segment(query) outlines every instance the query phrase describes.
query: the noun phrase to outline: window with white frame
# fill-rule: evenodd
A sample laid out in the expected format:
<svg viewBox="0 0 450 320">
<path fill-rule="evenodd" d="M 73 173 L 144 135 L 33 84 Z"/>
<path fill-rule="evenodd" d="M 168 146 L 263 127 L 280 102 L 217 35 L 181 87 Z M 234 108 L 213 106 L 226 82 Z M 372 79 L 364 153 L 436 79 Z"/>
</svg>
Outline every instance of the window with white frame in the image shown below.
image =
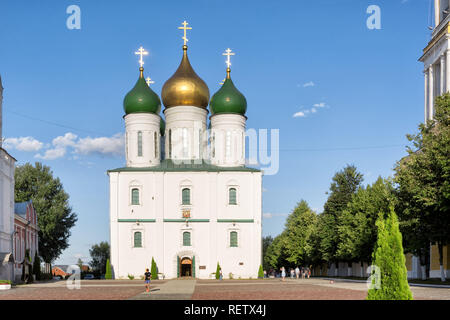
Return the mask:
<svg viewBox="0 0 450 320">
<path fill-rule="evenodd" d="M 234 187 L 232 187 L 228 189 L 228 204 L 231 205 L 237 205 L 237 189 Z"/>
<path fill-rule="evenodd" d="M 140 203 L 140 192 L 139 188 L 132 188 L 131 191 L 131 204 L 134 205 L 139 205 Z"/>
<path fill-rule="evenodd" d="M 143 156 L 142 147 L 142 131 L 138 131 L 138 157 L 142 157 Z"/>
<path fill-rule="evenodd" d="M 135 231 L 133 235 L 133 246 L 136 248 L 142 248 L 142 232 L 140 231 Z"/>
</svg>

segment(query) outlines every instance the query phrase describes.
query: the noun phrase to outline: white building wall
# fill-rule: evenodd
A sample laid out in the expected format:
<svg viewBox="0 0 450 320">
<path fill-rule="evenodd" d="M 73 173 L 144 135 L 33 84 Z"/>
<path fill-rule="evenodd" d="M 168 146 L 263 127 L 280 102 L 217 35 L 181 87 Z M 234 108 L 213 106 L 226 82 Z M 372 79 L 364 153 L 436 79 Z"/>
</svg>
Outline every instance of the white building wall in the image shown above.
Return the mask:
<svg viewBox="0 0 450 320">
<path fill-rule="evenodd" d="M 15 159 L 10 156 L 0 147 L 0 253 L 12 253 L 13 249 L 12 234 L 14 230 L 14 171 Z M 14 266 L 12 263 L 5 265 L 0 264 L 0 279 L 14 280 Z"/>
<path fill-rule="evenodd" d="M 129 273 L 139 278 L 151 264 L 151 258 L 155 259 L 160 273 L 164 274 L 166 278 L 177 278 L 177 256 L 195 257 L 195 273 L 197 278 L 207 279 L 215 270 L 219 261 L 225 278 L 231 272 L 235 278 L 256 278 L 261 259 L 261 172 L 110 172 L 111 208 L 111 262 L 116 278 L 127 278 Z M 186 223 L 182 218 L 181 189 L 186 186 L 191 187 L 191 219 L 200 221 Z M 238 187 L 238 205 L 232 208 L 227 203 L 227 187 L 229 183 Z M 138 205 L 130 205 L 130 186 L 140 186 L 142 203 Z M 141 231 L 143 235 L 143 248 L 133 248 L 133 231 Z M 238 231 L 238 248 L 229 248 L 229 233 L 232 229 Z M 183 248 L 182 235 L 183 231 L 191 231 L 191 246 Z M 202 265 L 206 269 L 199 269 Z"/>
<path fill-rule="evenodd" d="M 129 114 L 124 117 L 126 128 L 126 159 L 128 167 L 145 167 L 156 166 L 160 164 L 160 155 L 161 151 L 160 138 L 160 116 L 152 113 L 132 113 L 134 114 Z M 139 134 L 141 138 L 141 154 L 139 154 Z"/>
<path fill-rule="evenodd" d="M 207 145 L 206 132 L 206 118 L 208 111 L 202 108 L 191 106 L 178 106 L 165 109 L 164 113 L 166 121 L 165 136 L 165 158 L 168 159 L 178 160 L 193 159 L 201 159 L 206 158 Z"/>
<path fill-rule="evenodd" d="M 216 165 L 224 167 L 242 166 L 245 165 L 245 139 L 246 117 L 238 114 L 219 114 L 211 117 L 211 127 L 212 129 L 210 134 L 211 162 Z"/>
</svg>

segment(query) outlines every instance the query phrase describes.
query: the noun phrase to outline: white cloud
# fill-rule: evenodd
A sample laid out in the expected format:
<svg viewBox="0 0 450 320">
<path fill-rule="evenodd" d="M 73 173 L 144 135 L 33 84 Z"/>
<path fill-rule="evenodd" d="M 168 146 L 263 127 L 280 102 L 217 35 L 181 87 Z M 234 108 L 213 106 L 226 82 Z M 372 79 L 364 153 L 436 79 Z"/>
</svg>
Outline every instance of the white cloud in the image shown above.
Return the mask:
<svg viewBox="0 0 450 320">
<path fill-rule="evenodd" d="M 94 154 L 111 155 L 123 155 L 125 142 L 123 134 L 117 134 L 111 137 L 105 137 L 93 138 L 89 137 L 85 138 L 79 140 L 74 147 L 76 153 L 84 155 Z"/>
<path fill-rule="evenodd" d="M 299 117 L 305 117 L 306 116 L 304 112 L 301 111 L 296 113 L 293 115 L 294 118 Z"/>
<path fill-rule="evenodd" d="M 66 154 L 66 150 L 65 148 L 57 147 L 59 148 L 50 149 L 45 151 L 44 155 L 38 154 L 35 155 L 35 159 L 36 158 L 47 160 L 54 160 L 62 157 Z"/>
<path fill-rule="evenodd" d="M 75 141 L 77 137 L 78 136 L 74 134 L 69 132 L 63 136 L 59 136 L 52 141 L 53 146 L 61 148 L 65 148 L 69 146 L 75 146 L 76 142 Z"/>
<path fill-rule="evenodd" d="M 5 149 L 15 149 L 21 151 L 30 152 L 34 152 L 38 151 L 42 148 L 44 144 L 41 142 L 32 137 L 28 136 L 28 137 L 13 138 L 9 138 L 5 139 L 4 144 Z"/>
<path fill-rule="evenodd" d="M 263 213 L 263 218 L 266 219 L 270 219 L 274 217 L 286 217 L 290 214 L 284 213 Z"/>
<path fill-rule="evenodd" d="M 314 87 L 315 85 L 316 84 L 312 81 L 308 82 L 304 84 L 303 85 L 304 88 L 310 87 Z"/>
<path fill-rule="evenodd" d="M 329 106 L 324 102 L 320 102 L 313 105 L 313 107 L 308 109 L 304 109 L 298 112 L 293 115 L 294 118 L 299 117 L 305 117 L 309 114 L 317 113 L 319 108 L 324 108 Z"/>
<path fill-rule="evenodd" d="M 35 158 L 47 160 L 55 160 L 64 157 L 70 150 L 73 156 L 69 157 L 69 160 L 78 160 L 80 155 L 90 155 L 94 154 L 109 155 L 115 156 L 116 155 L 124 155 L 124 147 L 125 143 L 123 134 L 119 133 L 111 137 L 102 137 L 94 138 L 88 137 L 84 138 L 80 138 L 76 135 L 70 132 L 60 136 L 53 139 L 51 144 L 46 143 L 45 146 L 45 152 L 36 154 Z M 28 151 L 39 151 L 45 144 L 41 143 L 39 149 L 31 150 Z M 92 162 L 87 165 L 92 167 Z"/>
</svg>

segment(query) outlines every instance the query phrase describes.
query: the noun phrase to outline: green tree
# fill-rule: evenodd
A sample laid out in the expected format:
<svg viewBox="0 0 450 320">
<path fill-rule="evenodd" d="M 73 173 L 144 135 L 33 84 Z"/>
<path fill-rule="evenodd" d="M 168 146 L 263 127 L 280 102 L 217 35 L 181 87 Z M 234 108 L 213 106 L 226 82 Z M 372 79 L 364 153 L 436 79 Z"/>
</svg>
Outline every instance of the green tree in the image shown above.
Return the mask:
<svg viewBox="0 0 450 320">
<path fill-rule="evenodd" d="M 405 258 L 402 243 L 402 236 L 400 232 L 398 220 L 393 208 L 391 207 L 385 219 L 384 213 L 380 213 L 379 217 L 376 223 L 378 229 L 376 247 L 373 253 L 373 265 L 379 268 L 379 287 L 369 288 L 367 299 L 370 300 L 412 300 L 412 294 L 407 281 L 407 271 L 405 263 Z M 372 284 L 375 285 L 377 276 L 372 276 Z"/>
<path fill-rule="evenodd" d="M 89 251 L 92 260 L 89 263 L 89 264 L 93 270 L 102 274 L 105 274 L 106 270 L 107 261 L 110 257 L 110 248 L 109 243 L 105 242 L 101 242 L 98 244 L 93 245 Z"/>
<path fill-rule="evenodd" d="M 273 241 L 273 237 L 271 236 L 267 236 L 262 238 L 262 247 L 263 265 L 263 269 L 267 270 L 270 268 L 270 264 L 269 266 L 265 261 L 267 260 L 265 258 L 267 254 L 267 250 Z"/>
<path fill-rule="evenodd" d="M 312 249 L 310 245 L 309 239 L 314 229 L 314 225 L 316 224 L 317 216 L 309 207 L 306 201 L 302 200 L 297 205 L 293 212 L 288 216 L 283 233 L 283 237 L 281 239 L 287 262 L 291 265 L 297 265 L 306 263 L 310 264 L 310 259 L 309 259 Z"/>
<path fill-rule="evenodd" d="M 107 259 L 106 264 L 105 280 L 106 279 L 112 279 L 112 273 L 110 261 L 111 260 Z"/>
<path fill-rule="evenodd" d="M 445 282 L 445 274 L 443 266 L 443 247 L 450 242 L 450 185 L 450 94 L 447 93 L 436 99 L 434 120 L 430 120 L 425 124 L 420 124 L 418 134 L 407 136 L 413 147 L 407 147 L 408 156 L 400 160 L 395 167 L 396 174 L 395 179 L 398 184 L 398 193 L 400 200 L 409 206 L 403 206 L 399 216 L 403 223 L 402 227 L 406 234 L 407 250 L 416 254 L 424 255 L 422 248 L 426 248 L 429 243 L 437 243 L 441 268 L 441 280 Z"/>
<path fill-rule="evenodd" d="M 357 192 L 353 195 L 352 200 L 348 203 L 347 207 L 338 218 L 338 245 L 336 254 L 339 260 L 347 262 L 361 262 L 362 266 L 364 262 L 371 263 L 372 254 L 377 237 L 377 230 L 376 223 L 379 212 L 388 212 L 391 205 L 395 204 L 395 197 L 394 188 L 392 182 L 379 177 L 376 182 L 366 187 L 360 187 Z"/>
<path fill-rule="evenodd" d="M 39 251 L 41 256 L 46 263 L 51 263 L 60 256 L 61 252 L 69 246 L 68 239 L 71 235 L 70 230 L 75 224 L 77 220 L 76 214 L 73 213 L 68 201 L 70 197 L 64 190 L 59 178 L 54 178 L 52 172 L 48 166 L 44 166 L 37 161 L 34 166 L 28 163 L 24 165 L 16 167 L 15 172 L 15 202 L 21 202 L 28 201 L 31 199 L 38 215 L 39 237 Z"/>
<path fill-rule="evenodd" d="M 287 263 L 286 257 L 287 259 L 286 251 L 283 245 L 286 242 L 282 239 L 286 236 L 284 232 L 283 233 L 274 238 L 273 242 L 268 246 L 266 254 L 264 257 L 264 263 L 270 268 L 277 269 L 283 265 Z"/>
<path fill-rule="evenodd" d="M 324 206 L 323 216 L 321 219 L 321 229 L 319 230 L 320 238 L 320 252 L 323 259 L 325 261 L 329 264 L 339 262 L 340 257 L 338 256 L 339 232 L 339 225 L 340 217 L 348 204 L 352 199 L 353 194 L 355 194 L 363 180 L 363 175 L 359 173 L 354 165 L 347 165 L 344 169 L 336 173 L 333 177 L 328 198 Z"/>
<path fill-rule="evenodd" d="M 151 279 L 153 280 L 157 280 L 158 278 L 158 271 L 156 263 L 153 257 L 152 256 L 151 269 Z"/>
</svg>

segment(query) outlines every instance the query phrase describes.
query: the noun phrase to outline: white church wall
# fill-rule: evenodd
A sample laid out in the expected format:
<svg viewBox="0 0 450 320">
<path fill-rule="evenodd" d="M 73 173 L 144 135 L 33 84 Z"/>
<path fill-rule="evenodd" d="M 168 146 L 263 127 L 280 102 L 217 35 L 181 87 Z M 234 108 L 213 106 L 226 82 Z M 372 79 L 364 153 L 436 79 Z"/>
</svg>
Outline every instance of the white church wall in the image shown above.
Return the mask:
<svg viewBox="0 0 450 320">
<path fill-rule="evenodd" d="M 0 253 L 13 253 L 12 233 L 14 230 L 14 169 L 15 159 L 8 154 L 4 150 L 0 148 Z M 4 265 L 0 264 L 0 279 L 14 280 L 14 267 L 12 263 Z"/>
<path fill-rule="evenodd" d="M 145 268 L 149 268 L 153 256 L 160 271 L 167 278 L 177 278 L 177 256 L 184 255 L 195 258 L 196 277 L 206 279 L 216 270 L 217 262 L 221 264 L 225 278 L 231 272 L 237 277 L 247 278 L 251 277 L 256 278 L 261 259 L 261 173 L 241 172 L 110 172 L 111 214 L 111 262 L 116 278 L 126 278 L 129 273 L 137 277 L 141 275 Z M 186 187 L 191 188 L 191 217 L 194 221 L 187 224 L 182 218 L 181 188 Z M 232 208 L 228 208 L 228 192 L 227 187 L 230 183 L 238 188 L 238 205 Z M 229 234 L 232 223 L 230 219 L 236 219 L 235 226 L 238 231 L 238 248 L 230 248 Z M 130 197 L 130 187 L 140 187 L 141 205 L 131 205 Z M 143 248 L 133 248 L 133 233 L 141 229 Z M 185 230 L 191 232 L 191 246 L 183 247 L 182 234 Z M 238 222 L 243 219 L 247 222 Z"/>
<path fill-rule="evenodd" d="M 134 167 L 146 167 L 159 165 L 160 161 L 160 119 L 159 115 L 148 113 L 133 113 L 125 116 L 126 132 L 126 154 L 127 166 Z M 141 145 L 140 149 L 142 154 L 139 154 L 138 141 L 138 135 L 140 135 Z M 155 133 L 157 138 L 155 142 Z"/>
</svg>

